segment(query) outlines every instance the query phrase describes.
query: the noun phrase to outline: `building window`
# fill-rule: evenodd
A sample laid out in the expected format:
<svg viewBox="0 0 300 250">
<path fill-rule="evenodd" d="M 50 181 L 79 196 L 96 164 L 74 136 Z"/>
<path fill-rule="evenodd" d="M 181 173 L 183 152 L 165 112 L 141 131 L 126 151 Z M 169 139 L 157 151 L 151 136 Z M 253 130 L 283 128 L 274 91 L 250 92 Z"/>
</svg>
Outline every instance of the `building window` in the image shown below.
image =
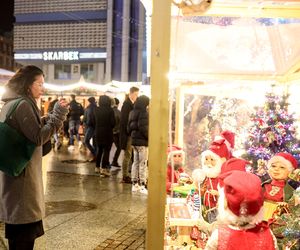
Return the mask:
<svg viewBox="0 0 300 250">
<path fill-rule="evenodd" d="M 55 66 L 54 73 L 54 79 L 64 80 L 67 79 L 71 79 L 71 65 L 55 65 L 54 68 Z"/>
<path fill-rule="evenodd" d="M 84 79 L 90 82 L 96 81 L 95 80 L 95 76 L 94 65 L 92 64 L 81 64 L 80 72 L 82 76 L 83 74 Z"/>
</svg>

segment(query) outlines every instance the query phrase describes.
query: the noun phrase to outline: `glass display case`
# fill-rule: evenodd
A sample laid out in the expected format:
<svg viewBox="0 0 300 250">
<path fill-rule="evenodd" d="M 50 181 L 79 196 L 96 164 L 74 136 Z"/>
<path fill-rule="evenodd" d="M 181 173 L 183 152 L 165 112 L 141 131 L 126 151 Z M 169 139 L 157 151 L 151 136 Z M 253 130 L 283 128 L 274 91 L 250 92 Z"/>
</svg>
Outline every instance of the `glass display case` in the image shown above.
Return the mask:
<svg viewBox="0 0 300 250">
<path fill-rule="evenodd" d="M 206 242 L 210 235 L 198 230 L 197 225 L 209 219 L 202 209 L 205 198 L 201 192 L 201 184 L 193 179 L 195 171 L 202 169 L 201 156 L 224 131 L 229 131 L 235 134 L 234 145 L 230 145 L 232 156 L 249 160 L 249 171 L 257 173 L 261 161 L 267 161 L 277 151 L 272 151 L 273 147 L 281 145 L 299 160 L 300 156 L 299 142 L 299 102 L 297 96 L 300 80 L 300 48 L 298 34 L 300 30 L 300 4 L 296 1 L 221 1 L 177 1 L 154 1 L 152 21 L 152 61 L 151 72 L 152 98 L 150 112 L 149 189 L 147 249 L 204 249 Z M 174 154 L 184 154 L 183 167 L 185 175 L 172 176 L 170 190 L 166 192 L 166 181 L 170 172 L 176 172 L 175 160 L 170 160 Z M 288 133 L 293 140 L 284 145 Z M 169 149 L 176 145 L 175 153 L 171 155 Z"/>
</svg>

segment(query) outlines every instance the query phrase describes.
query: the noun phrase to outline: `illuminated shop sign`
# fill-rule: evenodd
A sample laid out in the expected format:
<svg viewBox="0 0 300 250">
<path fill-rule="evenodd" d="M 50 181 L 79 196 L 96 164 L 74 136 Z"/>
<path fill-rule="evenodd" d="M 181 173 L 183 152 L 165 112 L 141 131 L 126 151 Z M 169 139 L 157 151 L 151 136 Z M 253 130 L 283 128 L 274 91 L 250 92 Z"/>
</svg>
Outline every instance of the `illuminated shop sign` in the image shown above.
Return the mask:
<svg viewBox="0 0 300 250">
<path fill-rule="evenodd" d="M 79 52 L 77 51 L 50 51 L 48 52 L 44 52 L 43 55 L 43 60 L 46 61 L 54 61 L 58 60 L 69 61 L 69 60 L 74 61 L 79 60 Z"/>
<path fill-rule="evenodd" d="M 102 59 L 106 58 L 107 54 L 106 52 L 89 52 L 69 51 L 44 51 L 46 52 L 36 53 L 15 53 L 14 58 L 17 60 L 24 60 L 55 61 L 77 61 L 89 59 Z"/>
</svg>

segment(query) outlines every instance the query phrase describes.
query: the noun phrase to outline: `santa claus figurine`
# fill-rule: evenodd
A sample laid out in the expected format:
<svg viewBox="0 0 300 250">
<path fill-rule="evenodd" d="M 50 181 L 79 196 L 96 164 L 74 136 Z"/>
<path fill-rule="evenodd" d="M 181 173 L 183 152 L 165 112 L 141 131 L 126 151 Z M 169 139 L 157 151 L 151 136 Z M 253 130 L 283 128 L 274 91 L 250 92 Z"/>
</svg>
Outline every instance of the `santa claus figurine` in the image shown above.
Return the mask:
<svg viewBox="0 0 300 250">
<path fill-rule="evenodd" d="M 170 194 L 173 187 L 177 186 L 180 184 L 181 178 L 185 180 L 183 181 L 187 181 L 187 176 L 184 172 L 185 153 L 181 147 L 174 145 L 170 146 L 168 146 L 168 152 L 167 150 L 168 156 L 168 164 L 167 169 L 166 184 L 166 188 L 167 194 Z"/>
<path fill-rule="evenodd" d="M 286 202 L 292 197 L 294 189 L 289 185 L 288 181 L 290 173 L 296 169 L 298 164 L 297 161 L 291 154 L 283 152 L 279 152 L 268 161 L 268 172 L 271 178 L 271 179 L 263 183 L 264 192 L 264 196 L 265 200 L 269 201 L 278 202 Z"/>
<path fill-rule="evenodd" d="M 239 171 L 248 172 L 250 171 L 247 169 L 251 169 L 250 164 L 250 162 L 240 158 L 231 158 L 222 164 L 220 176 L 226 173 L 237 170 Z M 201 217 L 198 224 L 198 228 L 202 231 L 208 235 L 211 235 L 212 231 L 218 227 L 218 226 L 223 223 L 219 221 L 218 220 L 211 223 L 209 223 L 203 219 Z M 193 173 L 193 176 L 194 182 L 196 178 L 196 181 L 198 176 L 196 174 L 194 175 L 195 170 Z"/>
<path fill-rule="evenodd" d="M 206 250 L 220 249 L 235 250 L 256 250 L 260 249 L 269 250 L 274 250 L 277 246 L 276 239 L 273 235 L 267 223 L 262 221 L 263 217 L 263 194 L 260 179 L 254 174 L 241 171 L 231 171 L 223 174 L 219 177 L 220 185 L 219 191 L 218 214 L 218 221 L 224 223 L 214 230 L 205 247 Z"/>
<path fill-rule="evenodd" d="M 230 155 L 224 139 L 222 139 L 212 142 L 208 150 L 202 152 L 201 157 L 201 162 L 202 168 L 206 176 L 206 178 L 201 188 L 201 194 L 204 198 L 204 205 L 208 208 L 212 208 L 216 207 L 217 202 L 218 190 L 217 192 L 218 177 L 221 171 L 221 167 L 224 162 L 229 159 Z"/>
</svg>

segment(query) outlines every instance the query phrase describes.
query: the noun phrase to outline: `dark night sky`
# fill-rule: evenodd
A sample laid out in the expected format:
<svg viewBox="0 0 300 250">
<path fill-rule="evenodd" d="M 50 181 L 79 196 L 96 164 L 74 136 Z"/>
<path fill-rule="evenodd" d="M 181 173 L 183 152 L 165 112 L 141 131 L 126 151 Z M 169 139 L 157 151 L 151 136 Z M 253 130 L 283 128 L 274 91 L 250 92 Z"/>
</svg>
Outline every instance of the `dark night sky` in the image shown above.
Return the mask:
<svg viewBox="0 0 300 250">
<path fill-rule="evenodd" d="M 14 17 L 13 14 L 14 9 L 13 8 L 14 4 L 14 0 L 0 0 L 0 33 L 6 32 L 7 31 L 11 31 L 13 28 Z"/>
</svg>

